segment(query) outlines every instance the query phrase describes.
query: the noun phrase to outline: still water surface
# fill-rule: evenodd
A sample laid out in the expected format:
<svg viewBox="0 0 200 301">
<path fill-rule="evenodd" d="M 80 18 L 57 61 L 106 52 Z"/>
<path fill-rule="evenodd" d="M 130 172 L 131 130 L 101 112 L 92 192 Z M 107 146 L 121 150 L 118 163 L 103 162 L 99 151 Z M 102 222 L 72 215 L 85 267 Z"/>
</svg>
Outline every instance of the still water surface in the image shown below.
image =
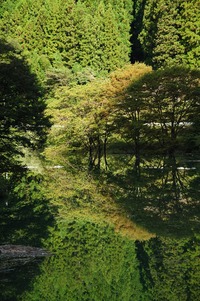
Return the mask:
<svg viewBox="0 0 200 301">
<path fill-rule="evenodd" d="M 106 179 L 115 187 L 116 201 L 125 208 L 130 219 L 153 234 L 152 238 L 148 240 L 134 240 L 115 233 L 114 229 L 104 223 L 98 224 L 85 219 L 73 218 L 54 227 L 45 242 L 46 247 L 53 254 L 42 259 L 33 259 L 23 264 L 17 264 L 9 269 L 0 269 L 0 301 L 86 301 L 196 301 L 200 300 L 200 202 L 200 183 L 199 162 L 190 159 L 171 163 L 156 159 L 150 162 L 144 160 L 142 164 L 133 169 L 129 168 L 125 169 L 120 167 Z"/>
</svg>

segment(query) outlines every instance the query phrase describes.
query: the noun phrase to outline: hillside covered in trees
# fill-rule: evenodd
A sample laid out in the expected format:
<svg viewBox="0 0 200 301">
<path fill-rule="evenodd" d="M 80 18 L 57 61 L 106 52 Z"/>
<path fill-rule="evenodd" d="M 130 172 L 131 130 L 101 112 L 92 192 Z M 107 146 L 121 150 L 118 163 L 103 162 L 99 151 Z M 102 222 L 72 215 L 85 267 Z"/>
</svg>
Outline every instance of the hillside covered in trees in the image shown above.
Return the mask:
<svg viewBox="0 0 200 301">
<path fill-rule="evenodd" d="M 62 208 L 58 216 L 65 216 L 69 208 L 73 210 L 82 206 L 89 212 L 94 211 L 103 204 L 98 200 L 109 199 L 115 211 L 120 210 L 112 200 L 112 192 L 104 195 L 104 185 L 99 183 L 97 188 L 97 179 L 89 174 L 93 170 L 107 169 L 115 162 L 108 158 L 108 154 L 119 153 L 133 154 L 134 158 L 132 166 L 139 168 L 142 156 L 148 153 L 173 157 L 176 152 L 187 154 L 198 153 L 200 144 L 199 135 L 200 126 L 199 121 L 200 107 L 199 103 L 200 47 L 200 19 L 199 0 L 182 1 L 154 0 L 147 1 L 121 0 L 35 0 L 1 0 L 0 5 L 0 73 L 1 83 L 0 99 L 1 111 L 0 115 L 1 135 L 1 195 L 6 203 L 18 197 L 19 202 L 28 198 L 29 194 L 38 201 L 45 199 L 51 200 L 53 204 Z M 39 178 L 34 174 L 26 178 L 26 172 L 30 173 L 28 166 L 34 165 L 41 173 Z M 94 209 L 89 203 L 91 199 L 95 200 Z M 59 170 L 51 170 L 48 166 L 57 166 Z M 104 218 L 110 210 L 109 206 L 104 211 Z"/>
<path fill-rule="evenodd" d="M 51 252 L 42 264 L 35 279 L 32 272 L 36 267 L 34 260 L 23 255 L 15 260 L 0 254 L 0 301 L 33 300 L 54 300 L 137 301 L 142 300 L 153 301 L 200 300 L 198 285 L 200 277 L 199 257 L 200 205 L 200 163 L 199 159 L 200 143 L 200 0 L 15 0 L 0 0 L 0 244 L 6 245 L 6 251 L 15 245 L 14 251 L 18 249 L 18 245 L 44 247 Z M 28 288 L 30 277 L 34 282 Z"/>
<path fill-rule="evenodd" d="M 27 59 L 33 71 L 44 81 L 47 77 L 58 80 L 65 79 L 66 84 L 69 80 L 71 73 L 82 74 L 81 78 L 76 78 L 80 84 L 97 76 L 104 75 L 131 62 L 140 61 L 144 62 L 156 69 L 174 65 L 182 65 L 194 68 L 199 68 L 199 57 L 200 53 L 199 44 L 199 1 L 193 0 L 184 1 L 180 0 L 173 2 L 166 0 L 155 1 L 133 0 L 81 0 L 77 1 L 71 0 L 38 0 L 34 1 L 24 0 L 14 1 L 13 0 L 1 1 L 0 35 L 18 48 Z"/>
</svg>

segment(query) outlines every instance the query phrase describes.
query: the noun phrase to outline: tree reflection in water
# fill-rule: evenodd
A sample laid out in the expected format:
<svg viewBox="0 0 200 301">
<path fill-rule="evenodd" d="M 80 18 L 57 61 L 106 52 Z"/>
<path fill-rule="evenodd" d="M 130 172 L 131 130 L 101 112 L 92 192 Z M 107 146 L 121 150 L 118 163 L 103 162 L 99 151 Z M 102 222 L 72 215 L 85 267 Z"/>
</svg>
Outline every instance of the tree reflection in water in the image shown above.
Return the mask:
<svg viewBox="0 0 200 301">
<path fill-rule="evenodd" d="M 145 242 L 136 242 L 137 248 L 138 259 L 140 263 L 140 271 L 141 281 L 144 290 L 142 295 L 144 299 L 140 299 L 138 300 L 153 301 L 169 300 L 177 301 L 181 300 L 186 301 L 194 301 L 200 299 L 199 281 L 200 277 L 200 263 L 199 259 L 200 253 L 200 235 L 196 235 L 189 238 L 176 239 L 160 237 L 151 239 Z"/>
<path fill-rule="evenodd" d="M 199 293 L 198 286 L 200 274 L 200 264 L 199 260 L 200 252 L 200 236 L 195 236 L 192 238 L 178 239 L 166 238 L 162 237 L 158 238 L 153 238 L 148 241 L 132 241 L 115 234 L 113 230 L 105 226 L 98 226 L 90 222 L 74 220 L 60 226 L 53 234 L 49 242 L 54 255 L 46 260 L 41 266 L 41 273 L 33 283 L 32 290 L 24 294 L 20 300 L 25 301 L 41 300 L 56 301 L 63 301 L 67 300 L 74 301 L 80 300 L 109 301 L 138 301 L 142 300 L 147 301 L 159 301 L 164 300 L 169 301 L 190 300 L 192 301 L 199 300 Z"/>
<path fill-rule="evenodd" d="M 41 267 L 41 274 L 36 280 L 33 285 L 33 291 L 24 294 L 22 301 L 41 300 L 55 301 L 59 300 L 68 300 L 72 301 L 79 300 L 96 300 L 100 301 L 111 300 L 138 300 L 142 288 L 139 277 L 138 262 L 136 258 L 135 243 L 119 236 L 114 233 L 113 229 L 103 226 L 99 226 L 87 221 L 73 220 L 64 225 L 60 225 L 59 231 L 54 232 L 50 242 L 51 247 L 55 254 L 44 262 Z"/>
<path fill-rule="evenodd" d="M 151 160 L 142 159 L 133 170 L 133 162 L 127 158 L 113 158 L 108 158 L 109 168 L 105 173 L 99 173 L 98 178 L 107 190 L 126 211 L 128 216 L 139 225 L 155 233 L 155 237 L 145 241 L 139 240 L 135 241 L 117 234 L 105 222 L 95 223 L 89 216 L 69 218 L 59 221 L 46 242 L 46 247 L 55 254 L 41 262 L 39 273 L 28 290 L 17 298 L 22 301 L 37 301 L 41 300 L 56 301 L 81 301 L 85 300 L 92 301 L 176 301 L 195 301 L 200 299 L 199 285 L 200 275 L 200 261 L 199 210 L 199 166 L 188 161 L 175 158 L 159 158 Z"/>
<path fill-rule="evenodd" d="M 181 236 L 189 235 L 199 231 L 200 225 L 200 193 L 199 189 L 200 179 L 199 167 L 198 164 L 193 163 L 188 160 L 183 159 L 159 157 L 160 158 L 149 160 L 143 158 L 135 168 L 132 167 L 132 161 L 125 163 L 124 167 L 120 166 L 120 171 L 115 170 L 111 177 L 112 186 L 116 196 L 117 201 L 121 204 L 121 206 L 126 208 L 128 214 L 133 221 L 158 235 L 177 236 Z M 116 165 L 116 162 L 112 165 Z"/>
</svg>

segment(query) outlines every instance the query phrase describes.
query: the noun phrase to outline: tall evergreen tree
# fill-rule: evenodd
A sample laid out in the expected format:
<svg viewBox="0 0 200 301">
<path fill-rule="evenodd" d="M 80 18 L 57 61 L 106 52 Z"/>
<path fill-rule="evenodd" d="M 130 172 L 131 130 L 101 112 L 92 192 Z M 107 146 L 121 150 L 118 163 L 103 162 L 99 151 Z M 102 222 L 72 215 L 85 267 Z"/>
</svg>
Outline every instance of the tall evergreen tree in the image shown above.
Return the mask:
<svg viewBox="0 0 200 301">
<path fill-rule="evenodd" d="M 184 47 L 185 52 L 184 63 L 185 63 L 195 68 L 200 68 L 200 13 L 200 1 L 198 0 L 188 0 L 186 1 L 182 1 L 180 5 L 180 11 L 182 23 L 181 29 L 181 33 L 182 43 Z"/>
<path fill-rule="evenodd" d="M 155 46 L 155 36 L 157 32 L 157 25 L 159 17 L 158 12 L 159 12 L 160 2 L 165 0 L 154 1 L 156 0 L 150 0 L 144 4 L 144 9 L 142 19 L 142 25 L 140 33 L 138 33 L 138 39 L 144 53 L 144 59 L 147 64 L 152 64 L 153 52 L 153 50 Z M 134 26 L 137 28 L 137 25 Z"/>
<path fill-rule="evenodd" d="M 197 68 L 199 65 L 199 32 L 200 12 L 199 7 L 200 1 L 187 1 L 177 0 L 173 2 L 166 0 L 160 0 L 158 1 L 152 0 L 147 2 L 144 8 L 144 13 L 142 25 L 142 29 L 138 37 L 145 55 L 145 61 L 157 68 L 179 64 Z"/>
<path fill-rule="evenodd" d="M 183 65 L 184 55 L 184 47 L 181 40 L 180 34 L 181 26 L 182 26 L 181 22 L 181 18 L 179 12 L 179 5 L 177 5 L 177 1 L 172 3 L 171 1 L 165 0 L 165 2 L 160 5 L 159 10 L 159 18 L 157 24 L 157 31 L 155 35 L 154 46 L 152 53 L 153 54 L 152 61 L 154 67 L 157 68 L 174 65 Z"/>
</svg>

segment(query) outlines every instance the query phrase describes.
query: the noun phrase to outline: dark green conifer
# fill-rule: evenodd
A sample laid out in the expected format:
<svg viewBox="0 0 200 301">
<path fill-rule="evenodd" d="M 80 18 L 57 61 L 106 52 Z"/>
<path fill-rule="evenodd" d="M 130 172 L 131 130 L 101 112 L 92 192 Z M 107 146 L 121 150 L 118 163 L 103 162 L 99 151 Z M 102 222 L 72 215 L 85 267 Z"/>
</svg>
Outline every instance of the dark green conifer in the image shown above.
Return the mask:
<svg viewBox="0 0 200 301">
<path fill-rule="evenodd" d="M 145 5 L 141 31 L 138 38 L 144 52 L 145 60 L 147 63 L 152 65 L 157 68 L 174 65 L 186 65 L 193 68 L 199 67 L 199 56 L 200 52 L 199 43 L 200 32 L 199 34 L 200 22 L 200 18 L 199 1 L 186 1 L 178 0 L 173 2 L 169 0 L 152 0 L 145 3 Z"/>
<path fill-rule="evenodd" d="M 167 0 L 165 0 L 165 3 L 160 3 L 159 10 L 159 18 L 157 24 L 157 31 L 155 35 L 154 44 L 154 48 L 152 52 L 153 55 L 152 60 L 153 66 L 156 68 L 175 65 L 183 65 L 184 55 L 184 47 L 181 42 L 180 34 L 181 26 L 182 26 L 179 11 L 179 7 L 176 2 L 172 2 Z"/>
</svg>

